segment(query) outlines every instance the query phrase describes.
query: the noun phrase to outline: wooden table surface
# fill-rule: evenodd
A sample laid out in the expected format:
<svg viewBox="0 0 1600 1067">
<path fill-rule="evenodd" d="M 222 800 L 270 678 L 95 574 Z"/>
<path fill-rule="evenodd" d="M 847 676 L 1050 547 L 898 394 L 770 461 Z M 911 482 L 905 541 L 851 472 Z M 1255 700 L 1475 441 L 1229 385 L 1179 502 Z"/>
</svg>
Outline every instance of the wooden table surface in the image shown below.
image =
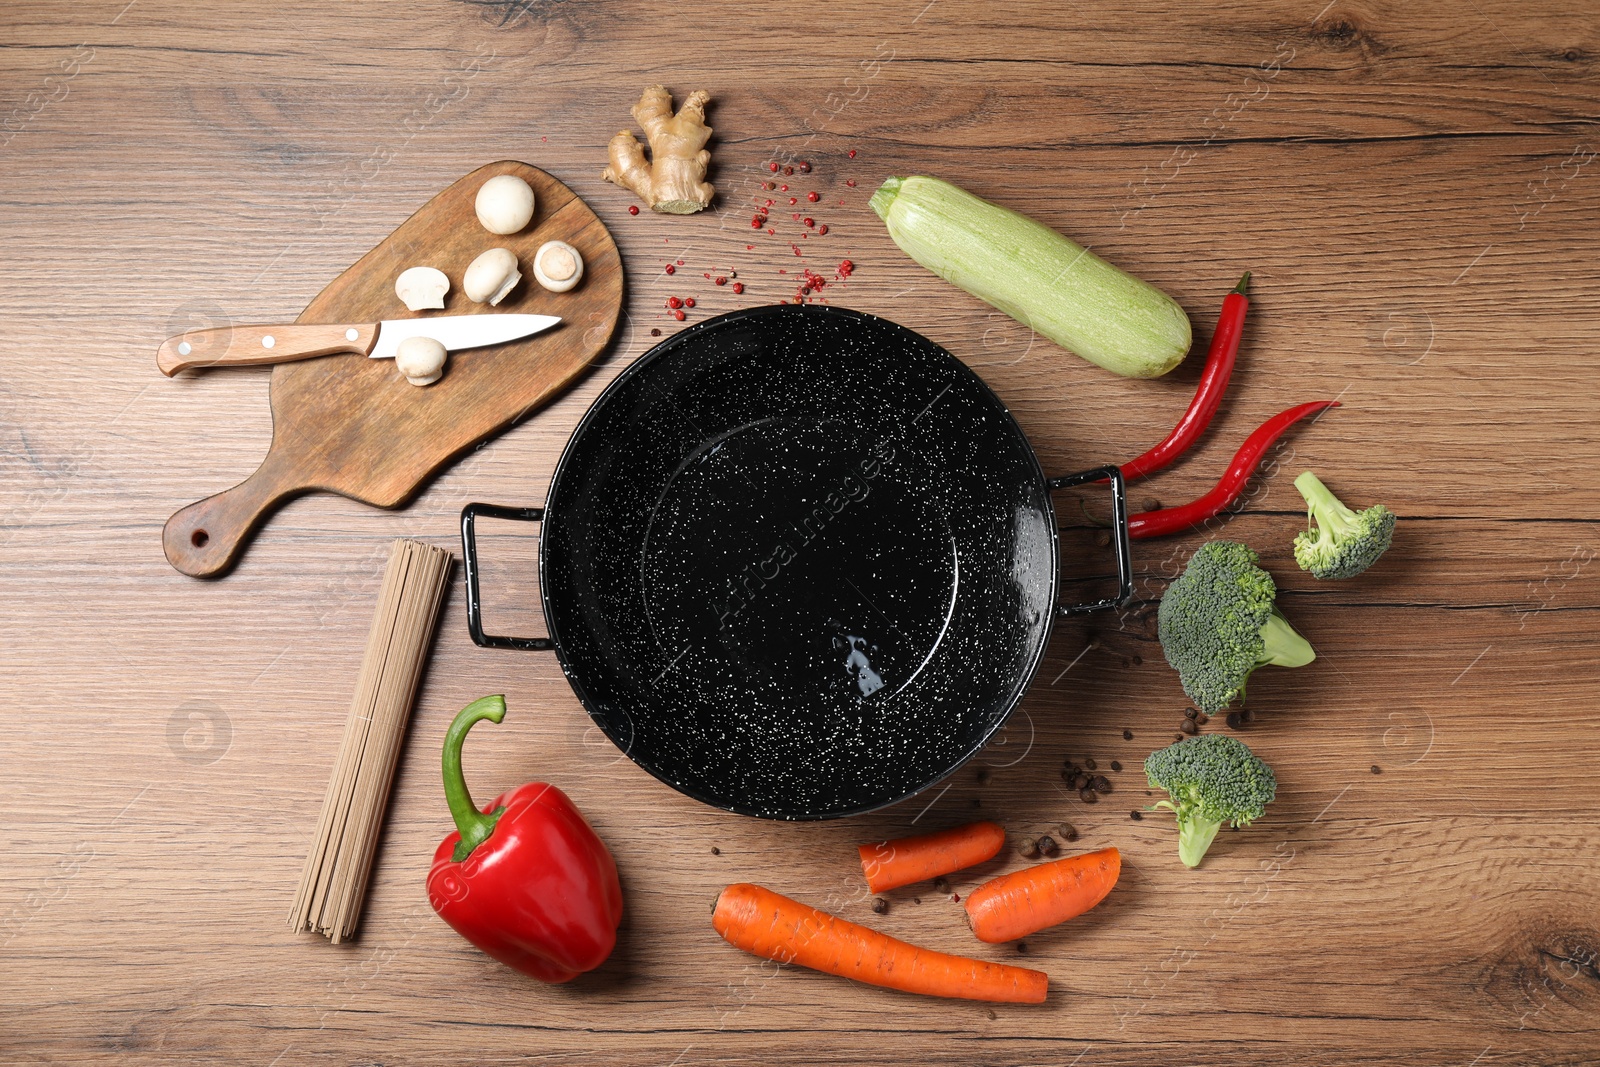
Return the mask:
<svg viewBox="0 0 1600 1067">
<path fill-rule="evenodd" d="M 0 1057 L 6 1063 L 1085 1064 L 1594 1064 L 1600 1054 L 1600 798 L 1595 358 L 1600 338 L 1600 8 L 1503 0 L 1002 5 L 936 0 L 861 5 L 503 2 L 225 4 L 94 0 L 72 5 L 9 2 L 0 18 L 0 541 L 5 863 L 0 869 Z M 576 420 L 615 373 L 674 328 L 665 298 L 696 296 L 690 319 L 794 296 L 797 270 L 857 269 L 825 296 L 916 328 L 978 368 L 1017 415 L 1051 474 L 1130 457 L 1164 433 L 1189 400 L 1196 359 L 1163 381 L 1124 381 L 1070 356 L 936 279 L 895 249 L 865 201 L 883 177 L 934 172 L 1049 223 L 1176 296 L 1206 339 L 1221 295 L 1249 268 L 1256 297 L 1233 391 L 1194 458 L 1133 491 L 1172 504 L 1208 487 L 1248 428 L 1292 402 L 1338 396 L 1344 406 L 1288 440 L 1223 533 L 1255 545 L 1281 582 L 1283 607 L 1320 651 L 1313 666 L 1258 674 L 1243 737 L 1278 769 L 1280 799 L 1252 829 L 1223 836 L 1200 871 L 1179 865 L 1170 818 L 1147 816 L 1138 760 L 1172 739 L 1186 701 L 1154 638 L 1154 600 L 1201 536 L 1139 544 L 1137 603 L 1126 614 L 1059 625 L 1035 685 L 996 746 L 923 796 L 867 818 L 779 825 L 715 811 L 675 794 L 621 756 L 591 725 L 550 655 L 479 650 L 467 638 L 458 576 L 413 719 L 359 941 L 338 948 L 284 925 L 346 714 L 389 540 L 403 534 L 451 547 L 464 501 L 536 504 Z M 290 321 L 320 289 L 441 187 L 501 157 L 530 161 L 567 181 L 613 229 L 627 263 L 627 319 L 604 362 L 558 402 L 450 469 L 397 513 L 317 494 L 287 505 L 224 580 L 186 579 L 163 560 L 159 531 L 170 512 L 253 471 L 270 439 L 265 370 L 160 377 L 152 359 L 159 340 L 188 326 Z M 482 795 L 537 777 L 566 788 L 617 854 L 628 906 L 614 958 L 571 986 L 547 988 L 487 960 L 431 914 L 422 877 L 447 821 L 436 764 L 446 722 L 470 698 L 505 691 L 512 713 L 468 747 L 467 774 Z M 1123 881 L 1101 908 L 1019 946 L 978 945 L 951 900 L 926 886 L 889 893 L 889 913 L 873 916 L 852 846 L 978 816 L 1002 820 L 1017 841 L 1071 823 L 1078 848 L 1118 845 Z M 714 936 L 706 909 L 722 884 L 749 879 L 925 945 L 1048 970 L 1053 992 L 1039 1008 L 919 999 L 745 957 Z M 605 147 L 644 85 L 713 93 L 716 209 L 690 218 L 628 214 L 632 196 L 599 180 Z M 1360 503 L 1385 501 L 1403 517 L 1391 553 L 1364 579 L 1325 585 L 1296 570 L 1287 545 L 1304 516 L 1290 480 L 1309 465 Z M 490 526 L 490 614 L 501 630 L 536 631 L 534 542 L 523 529 Z M 750 230 L 750 201 L 772 158 L 813 163 L 789 185 L 829 234 L 804 236 L 780 200 L 772 237 Z M 1112 795 L 1089 807 L 1060 782 L 1063 759 L 1122 762 Z M 1068 556 L 1090 568 L 1094 539 L 1063 494 Z M 1024 861 L 1012 854 L 952 880 L 955 892 Z M 704 277 L 738 271 L 742 297 Z"/>
</svg>

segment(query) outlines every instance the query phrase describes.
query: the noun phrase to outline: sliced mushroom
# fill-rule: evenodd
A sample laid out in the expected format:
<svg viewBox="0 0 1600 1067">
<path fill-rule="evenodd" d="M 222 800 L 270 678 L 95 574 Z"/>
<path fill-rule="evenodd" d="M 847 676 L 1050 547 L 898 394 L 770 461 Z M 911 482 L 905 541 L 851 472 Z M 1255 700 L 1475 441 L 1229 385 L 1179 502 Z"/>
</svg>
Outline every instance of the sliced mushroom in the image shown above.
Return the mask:
<svg viewBox="0 0 1600 1067">
<path fill-rule="evenodd" d="M 432 338 L 414 335 L 401 341 L 396 350 L 395 363 L 397 370 L 406 377 L 412 385 L 425 386 L 437 382 L 442 375 L 447 356 L 447 350 L 443 344 Z"/>
<path fill-rule="evenodd" d="M 480 187 L 475 200 L 475 211 L 480 222 L 489 232 L 499 235 L 509 235 L 522 230 L 530 221 L 534 213 L 535 199 L 533 191 L 526 181 L 514 175 L 499 175 L 488 180 Z"/>
<path fill-rule="evenodd" d="M 449 278 L 441 271 L 433 267 L 420 266 L 407 269 L 398 276 L 395 283 L 395 292 L 409 310 L 442 309 L 444 305 L 444 298 L 449 288 Z"/>
<path fill-rule="evenodd" d="M 533 267 L 535 277 L 541 286 L 552 292 L 565 292 L 574 288 L 583 277 L 583 259 L 573 246 L 561 241 L 552 240 L 545 243 L 535 253 Z"/>
<path fill-rule="evenodd" d="M 462 288 L 466 295 L 476 302 L 496 305 L 520 282 L 521 276 L 515 255 L 508 249 L 502 247 L 491 249 L 481 254 L 468 267 L 463 278 Z"/>
</svg>

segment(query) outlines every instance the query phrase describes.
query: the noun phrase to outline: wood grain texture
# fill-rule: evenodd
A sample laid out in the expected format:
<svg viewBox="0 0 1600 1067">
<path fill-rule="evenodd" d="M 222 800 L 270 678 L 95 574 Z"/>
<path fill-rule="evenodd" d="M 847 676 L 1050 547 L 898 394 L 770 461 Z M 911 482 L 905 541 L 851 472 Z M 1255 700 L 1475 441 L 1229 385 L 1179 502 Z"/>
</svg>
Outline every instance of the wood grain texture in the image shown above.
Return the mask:
<svg viewBox="0 0 1600 1067">
<path fill-rule="evenodd" d="M 341 327 L 334 343 L 356 352 L 278 364 L 272 373 L 273 442 L 259 469 L 239 485 L 177 511 L 163 529 L 163 547 L 172 566 L 191 576 L 210 577 L 227 572 L 255 528 L 288 496 L 321 489 L 383 507 L 397 507 L 443 464 L 530 414 L 570 382 L 609 344 L 622 310 L 623 278 L 618 250 L 604 224 L 572 191 L 545 171 L 511 160 L 479 167 L 443 190 L 323 290 L 284 333 L 285 345 L 298 345 L 300 333 L 326 334 L 312 324 L 369 324 L 380 320 L 428 317 L 407 311 L 395 292 L 395 279 L 411 266 L 433 266 L 454 280 L 441 314 L 548 314 L 563 318 L 558 327 L 518 341 L 456 353 L 439 382 L 422 389 L 410 384 L 390 360 L 367 360 L 375 334 L 345 342 Z M 534 189 L 535 215 L 531 224 L 513 235 L 489 234 L 476 220 L 474 199 L 488 179 L 507 174 L 523 178 Z M 516 253 L 523 278 L 498 305 L 478 304 L 461 291 L 464 272 L 481 253 L 496 246 Z M 549 293 L 532 278 L 534 252 L 548 240 L 563 240 L 578 250 L 587 267 L 582 285 L 567 293 Z M 247 348 L 261 349 L 260 326 L 234 329 L 220 359 L 228 361 L 236 335 Z"/>
<path fill-rule="evenodd" d="M 583 1062 L 660 1067 L 720 1063 L 1588 1067 L 1600 1046 L 1600 746 L 1592 696 L 1600 684 L 1600 442 L 1592 355 L 1599 344 L 1600 23 L 1592 6 L 1486 0 L 993 5 L 947 0 L 818 8 L 501 0 L 259 5 L 11 3 L 0 49 L 0 557 L 7 792 L 0 825 L 12 851 L 0 874 L 0 1060 L 25 1064 Z M 675 794 L 621 757 L 584 715 L 552 656 L 472 647 L 456 582 L 418 700 L 358 941 L 338 948 L 282 929 L 347 711 L 389 541 L 411 535 L 451 548 L 465 501 L 539 505 L 560 448 L 604 384 L 676 324 L 664 301 L 694 295 L 689 320 L 794 295 L 800 268 L 829 278 L 824 297 L 919 329 L 978 369 L 1017 415 L 1051 475 L 1133 455 L 1160 437 L 1188 403 L 1195 367 L 1149 383 L 1120 380 L 1051 347 L 907 261 L 865 204 L 885 175 L 932 172 L 1042 219 L 1178 298 L 1204 344 L 1221 294 L 1250 268 L 1253 308 L 1230 398 L 1193 456 L 1132 490 L 1133 500 L 1181 501 L 1208 486 L 1251 426 L 1293 402 L 1337 395 L 1344 406 L 1289 437 L 1240 513 L 1219 528 L 1259 548 L 1318 661 L 1257 675 L 1245 739 L 1279 770 L 1281 798 L 1252 829 L 1223 835 L 1200 872 L 1180 867 L 1171 824 L 1147 815 L 1137 761 L 1171 738 L 1185 701 L 1155 642 L 1153 604 L 1201 536 L 1137 545 L 1137 599 L 1124 614 L 1060 624 L 1033 689 L 999 742 L 947 783 L 896 809 L 841 823 L 782 827 L 715 812 Z M 255 468 L 273 438 L 265 370 L 159 377 L 149 355 L 184 329 L 286 321 L 436 191 L 494 159 L 528 160 L 582 195 L 617 238 L 629 285 L 615 341 L 588 375 L 489 447 L 468 451 L 397 511 L 318 493 L 288 502 L 225 581 L 200 583 L 173 572 L 158 548 L 163 520 L 207 486 L 234 484 Z M 448 828 L 436 753 L 453 712 L 494 690 L 508 694 L 509 717 L 466 750 L 467 775 L 483 796 L 537 777 L 566 789 L 617 853 L 628 906 L 616 956 L 570 988 L 545 989 L 487 961 L 434 917 L 422 891 L 427 859 Z M 1123 883 L 1093 912 L 1017 948 L 976 943 L 951 900 L 908 886 L 874 916 L 854 854 L 858 842 L 958 824 L 981 813 L 1021 838 L 1072 822 L 1081 848 L 1118 846 Z M 740 956 L 711 932 L 708 907 L 722 885 L 747 879 L 922 945 L 1047 970 L 1051 1000 L 1026 1010 L 922 1001 Z M 628 215 L 629 194 L 599 180 L 607 144 L 646 84 L 712 92 L 714 209 L 688 219 Z M 1328 586 L 1294 569 L 1287 543 L 1304 518 L 1290 480 L 1308 466 L 1359 502 L 1385 501 L 1403 516 L 1394 549 L 1366 579 Z M 533 537 L 521 525 L 483 523 L 490 630 L 540 633 Z M 1090 807 L 1062 787 L 1062 760 L 1121 761 L 1113 795 Z M 1070 575 L 1104 571 L 1095 529 L 1059 494 Z M 772 236 L 748 225 L 773 157 L 814 165 L 772 208 Z M 1021 866 L 1014 849 L 951 887 Z"/>
</svg>

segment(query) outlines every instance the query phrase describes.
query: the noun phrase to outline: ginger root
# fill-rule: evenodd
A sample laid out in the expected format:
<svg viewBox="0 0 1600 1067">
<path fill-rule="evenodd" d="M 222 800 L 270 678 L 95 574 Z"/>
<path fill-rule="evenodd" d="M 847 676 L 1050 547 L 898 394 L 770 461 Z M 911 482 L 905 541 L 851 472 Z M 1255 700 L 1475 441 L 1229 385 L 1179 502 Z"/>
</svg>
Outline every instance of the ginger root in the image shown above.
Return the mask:
<svg viewBox="0 0 1600 1067">
<path fill-rule="evenodd" d="M 704 107 L 710 96 L 706 91 L 693 91 L 677 114 L 673 113 L 671 95 L 665 87 L 657 84 L 646 89 L 631 113 L 648 137 L 651 159 L 647 164 L 643 147 L 631 131 L 621 130 L 610 140 L 608 149 L 609 165 L 602 173 L 602 178 L 638 194 L 655 212 L 686 214 L 699 212 L 710 205 L 715 193 L 714 186 L 704 180 L 711 155 L 704 147 L 713 132 L 704 122 Z"/>
</svg>

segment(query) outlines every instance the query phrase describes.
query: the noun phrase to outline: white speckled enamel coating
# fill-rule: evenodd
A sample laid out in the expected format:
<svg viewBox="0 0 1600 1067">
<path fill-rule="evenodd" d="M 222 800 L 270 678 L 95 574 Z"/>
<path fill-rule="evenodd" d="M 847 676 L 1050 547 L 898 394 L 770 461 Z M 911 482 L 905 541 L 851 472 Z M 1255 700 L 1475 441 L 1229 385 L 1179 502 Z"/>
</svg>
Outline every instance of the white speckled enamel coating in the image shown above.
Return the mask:
<svg viewBox="0 0 1600 1067">
<path fill-rule="evenodd" d="M 676 789 L 722 808 L 769 818 L 815 819 L 858 813 L 901 800 L 945 776 L 982 747 L 1025 691 L 1050 633 L 1057 555 L 1054 519 L 1042 471 L 1015 421 L 981 379 L 943 349 L 894 323 L 839 308 L 785 305 L 739 311 L 685 330 L 645 355 L 598 398 L 561 458 L 547 502 L 540 557 L 544 605 L 563 668 L 596 722 L 629 757 Z"/>
</svg>

